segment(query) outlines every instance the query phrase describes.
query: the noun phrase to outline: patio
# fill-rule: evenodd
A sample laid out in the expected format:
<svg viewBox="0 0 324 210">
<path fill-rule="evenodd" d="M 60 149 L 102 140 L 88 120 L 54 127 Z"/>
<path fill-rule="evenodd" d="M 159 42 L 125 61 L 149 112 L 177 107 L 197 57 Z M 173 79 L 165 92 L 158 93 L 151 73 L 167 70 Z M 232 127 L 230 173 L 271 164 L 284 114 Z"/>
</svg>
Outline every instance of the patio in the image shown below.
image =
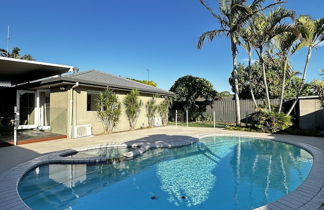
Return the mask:
<svg viewBox="0 0 324 210">
<path fill-rule="evenodd" d="M 33 130 L 18 130 L 17 135 L 18 140 L 18 145 L 39 142 L 59 139 L 66 138 L 66 135 L 59 134 L 50 132 L 49 131 Z M 13 131 L 10 131 L 1 136 L 0 137 L 0 147 L 10 146 L 14 146 Z"/>
</svg>

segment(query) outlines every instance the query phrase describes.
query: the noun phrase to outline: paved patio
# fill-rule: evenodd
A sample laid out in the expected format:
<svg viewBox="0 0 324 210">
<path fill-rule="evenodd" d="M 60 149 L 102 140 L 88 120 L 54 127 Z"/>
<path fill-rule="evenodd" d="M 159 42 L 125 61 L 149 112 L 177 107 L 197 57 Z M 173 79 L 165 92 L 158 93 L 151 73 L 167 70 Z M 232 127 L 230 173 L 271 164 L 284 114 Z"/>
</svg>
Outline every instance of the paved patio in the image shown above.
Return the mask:
<svg viewBox="0 0 324 210">
<path fill-rule="evenodd" d="M 110 144 L 118 144 L 139 139 L 143 139 L 146 141 L 167 141 L 168 139 L 190 137 L 200 137 L 204 135 L 221 134 L 233 134 L 242 135 L 247 134 L 251 135 L 251 132 L 230 131 L 217 128 L 201 128 L 168 126 L 164 127 L 138 130 L 91 137 L 75 139 L 63 139 L 41 142 L 9 147 L 0 148 L 0 174 L 20 163 L 25 162 L 41 155 L 48 153 L 67 149 L 71 149 L 101 144 L 103 145 Z M 254 136 L 266 137 L 273 136 L 281 139 L 306 143 L 321 149 L 324 151 L 324 138 L 299 136 L 285 135 L 275 135 L 260 133 L 253 133 Z"/>
</svg>

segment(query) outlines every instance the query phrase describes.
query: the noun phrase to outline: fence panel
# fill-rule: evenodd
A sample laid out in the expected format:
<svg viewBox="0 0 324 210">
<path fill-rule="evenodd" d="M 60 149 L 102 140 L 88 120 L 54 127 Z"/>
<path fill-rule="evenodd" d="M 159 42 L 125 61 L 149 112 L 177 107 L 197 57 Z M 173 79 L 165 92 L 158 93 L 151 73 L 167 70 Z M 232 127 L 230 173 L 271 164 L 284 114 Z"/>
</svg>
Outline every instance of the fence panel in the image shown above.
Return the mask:
<svg viewBox="0 0 324 210">
<path fill-rule="evenodd" d="M 210 115 L 212 116 L 214 111 L 215 111 L 216 117 L 216 121 L 218 122 L 231 123 L 235 123 L 236 119 L 235 104 L 235 100 L 217 100 L 219 101 L 214 101 L 213 105 L 209 106 L 207 106 L 207 108 L 206 112 Z M 248 118 L 250 114 L 254 113 L 256 108 L 253 101 L 251 100 L 240 100 L 241 118 L 242 122 L 248 122 Z M 272 101 L 271 99 L 271 104 L 276 105 L 280 104 L 278 99 L 273 99 Z M 263 105 L 265 101 L 261 100 L 256 100 L 257 104 L 259 105 Z"/>
</svg>

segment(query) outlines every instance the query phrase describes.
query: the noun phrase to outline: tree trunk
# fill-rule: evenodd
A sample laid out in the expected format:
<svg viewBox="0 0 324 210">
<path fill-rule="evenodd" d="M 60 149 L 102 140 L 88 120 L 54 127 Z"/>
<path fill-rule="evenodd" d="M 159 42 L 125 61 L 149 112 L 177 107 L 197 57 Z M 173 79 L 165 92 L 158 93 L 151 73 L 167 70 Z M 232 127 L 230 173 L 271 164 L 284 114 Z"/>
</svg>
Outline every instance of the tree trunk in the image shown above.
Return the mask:
<svg viewBox="0 0 324 210">
<path fill-rule="evenodd" d="M 232 55 L 233 67 L 234 80 L 235 88 L 235 96 L 236 114 L 236 125 L 239 126 L 241 125 L 240 106 L 239 95 L 238 81 L 237 76 L 236 60 L 237 52 L 237 47 L 235 43 L 234 42 L 233 37 L 232 35 L 231 40 Z"/>
<path fill-rule="evenodd" d="M 298 99 L 303 89 L 305 80 L 306 80 L 306 78 L 308 67 L 312 52 L 312 47 L 309 47 L 308 50 L 308 52 L 305 65 L 304 68 L 302 80 L 299 90 L 297 92 L 296 97 L 292 105 L 287 114 L 287 116 L 291 114 L 291 113 L 298 101 Z"/>
<path fill-rule="evenodd" d="M 256 108 L 258 108 L 258 105 L 255 99 L 254 92 L 252 86 L 252 76 L 251 61 L 252 53 L 250 48 L 248 51 L 248 60 L 249 76 L 249 86 L 252 99 Z"/>
<path fill-rule="evenodd" d="M 278 112 L 281 113 L 283 103 L 284 95 L 285 88 L 286 76 L 287 69 L 288 63 L 288 57 L 286 56 L 284 60 L 283 73 L 282 84 L 281 88 L 281 92 L 280 103 Z"/>
<path fill-rule="evenodd" d="M 259 54 L 260 53 L 259 55 L 261 67 L 262 68 L 263 80 L 265 86 L 266 96 L 267 103 L 268 107 L 268 109 L 271 113 L 271 105 L 270 100 L 268 87 L 267 82 L 265 67 L 263 57 L 263 53 L 262 55 L 263 51 L 261 47 Z"/>
</svg>

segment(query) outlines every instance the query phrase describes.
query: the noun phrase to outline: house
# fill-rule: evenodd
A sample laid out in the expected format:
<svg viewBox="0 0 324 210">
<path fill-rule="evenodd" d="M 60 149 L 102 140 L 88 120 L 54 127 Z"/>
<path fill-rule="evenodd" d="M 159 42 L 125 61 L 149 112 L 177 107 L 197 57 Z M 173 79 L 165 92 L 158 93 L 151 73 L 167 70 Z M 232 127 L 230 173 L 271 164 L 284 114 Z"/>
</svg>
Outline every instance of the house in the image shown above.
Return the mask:
<svg viewBox="0 0 324 210">
<path fill-rule="evenodd" d="M 129 130 L 129 123 L 124 110 L 123 100 L 127 93 L 134 89 L 138 89 L 143 105 L 137 123 L 136 128 L 147 127 L 148 123 L 145 107 L 146 102 L 151 99 L 153 95 L 159 95 L 157 103 L 163 102 L 165 96 L 172 96 L 171 92 L 99 71 L 93 70 L 82 72 L 76 72 L 74 67 L 61 65 L 5 58 L 0 57 L 0 75 L 1 81 L 0 93 L 2 97 L 0 108 L 0 118 L 13 119 L 13 114 L 14 106 L 17 107 L 19 115 L 19 129 L 30 129 L 49 130 L 54 133 L 65 135 L 71 138 L 83 136 L 91 134 L 99 134 L 104 132 L 102 124 L 96 113 L 95 106 L 97 95 L 106 88 L 108 87 L 116 93 L 123 107 L 120 121 L 114 130 L 117 131 Z M 1 64 L 8 62 L 5 67 Z"/>
<path fill-rule="evenodd" d="M 1 97 L 0 102 L 0 145 L 4 142 L 12 141 L 14 132 L 13 126 L 15 117 L 14 107 L 17 107 L 16 124 L 15 128 L 22 129 L 26 129 L 46 127 L 42 118 L 43 115 L 41 110 L 44 109 L 47 95 L 46 92 L 39 90 L 31 90 L 22 86 L 27 86 L 32 81 L 36 81 L 40 79 L 59 75 L 69 71 L 72 72 L 74 68 L 73 66 L 53 64 L 35 61 L 29 61 L 4 57 L 0 57 L 0 93 Z"/>
<path fill-rule="evenodd" d="M 157 94 L 162 97 L 157 98 L 157 103 L 161 103 L 164 99 L 163 97 L 172 95 L 171 92 L 113 75 L 95 70 L 91 70 L 83 72 L 74 73 L 53 78 L 51 78 L 39 81 L 33 84 L 36 89 L 48 90 L 50 96 L 49 101 L 50 110 L 49 114 L 51 130 L 56 133 L 65 134 L 71 137 L 76 137 L 83 134 L 76 134 L 84 131 L 77 131 L 87 129 L 83 126 L 90 126 L 93 134 L 99 134 L 104 132 L 102 124 L 97 115 L 96 108 L 96 100 L 99 93 L 108 87 L 116 93 L 121 103 L 125 97 L 131 90 L 136 89 L 140 92 L 140 100 L 142 100 L 143 104 L 137 123 L 136 128 L 143 128 L 148 126 L 148 121 L 146 115 L 145 105 L 152 97 L 152 96 Z M 114 131 L 120 131 L 129 130 L 129 123 L 126 115 L 124 111 L 122 112 L 120 120 Z M 122 103 L 122 111 L 124 107 Z"/>
</svg>

